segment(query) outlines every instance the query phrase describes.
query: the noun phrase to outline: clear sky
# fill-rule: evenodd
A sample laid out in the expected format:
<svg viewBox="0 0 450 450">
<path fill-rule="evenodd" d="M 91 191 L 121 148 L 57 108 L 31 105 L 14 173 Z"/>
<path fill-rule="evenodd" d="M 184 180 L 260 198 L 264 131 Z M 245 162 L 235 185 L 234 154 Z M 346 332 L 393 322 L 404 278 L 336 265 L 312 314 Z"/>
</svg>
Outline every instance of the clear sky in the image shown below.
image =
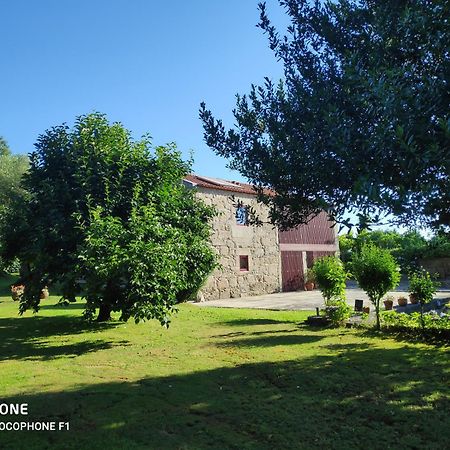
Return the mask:
<svg viewBox="0 0 450 450">
<path fill-rule="evenodd" d="M 106 113 L 111 121 L 120 121 L 138 138 L 147 131 L 151 134 L 155 145 L 175 141 L 186 157 L 194 150 L 194 171 L 200 174 L 241 180 L 240 176 L 225 168 L 226 161 L 215 156 L 203 141 L 203 131 L 198 115 L 199 104 L 203 100 L 228 126 L 233 124 L 232 112 L 235 102 L 235 93 L 248 93 L 251 83 L 261 84 L 265 75 L 278 80 L 283 70 L 268 47 L 266 38 L 256 26 L 259 16 L 255 0 L 0 0 L 0 52 L 2 63 L 0 74 L 0 135 L 6 139 L 14 153 L 29 153 L 38 135 L 50 127 L 65 122 L 72 126 L 75 116 L 95 111 Z M 276 24 L 285 23 L 285 14 L 276 0 L 267 0 L 268 10 Z"/>
</svg>

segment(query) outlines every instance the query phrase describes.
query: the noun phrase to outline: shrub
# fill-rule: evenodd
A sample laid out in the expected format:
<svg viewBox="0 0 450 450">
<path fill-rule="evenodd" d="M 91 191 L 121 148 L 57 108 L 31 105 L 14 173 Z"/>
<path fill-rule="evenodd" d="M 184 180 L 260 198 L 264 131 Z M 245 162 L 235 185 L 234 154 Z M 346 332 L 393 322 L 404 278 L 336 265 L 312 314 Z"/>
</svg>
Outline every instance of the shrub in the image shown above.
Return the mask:
<svg viewBox="0 0 450 450">
<path fill-rule="evenodd" d="M 316 281 L 327 306 L 331 305 L 333 301 L 345 299 L 345 294 L 346 280 L 348 275 L 340 259 L 334 256 L 327 256 L 314 261 L 313 270 Z"/>
<path fill-rule="evenodd" d="M 424 318 L 423 309 L 424 304 L 429 302 L 432 300 L 437 288 L 439 284 L 433 280 L 430 274 L 425 269 L 420 271 L 411 273 L 409 277 L 409 292 L 419 301 L 421 308 L 420 312 L 421 322 L 422 328 L 425 328 L 425 322 Z"/>
<path fill-rule="evenodd" d="M 417 298 L 421 304 L 424 304 L 431 301 L 436 291 L 439 284 L 433 280 L 429 272 L 422 270 L 423 271 L 414 272 L 410 274 L 409 279 L 409 292 Z"/>
<path fill-rule="evenodd" d="M 330 305 L 325 308 L 325 314 L 332 324 L 336 326 L 341 324 L 350 317 L 352 312 L 352 308 L 347 304 L 345 300 L 338 300 L 332 305 Z"/>
<path fill-rule="evenodd" d="M 398 265 L 394 258 L 388 250 L 379 248 L 371 244 L 363 246 L 359 253 L 355 254 L 352 260 L 352 267 L 353 273 L 360 287 L 364 290 L 375 307 L 377 329 L 380 329 L 380 300 L 389 290 L 395 288 L 398 284 L 400 280 L 400 270 Z"/>
<path fill-rule="evenodd" d="M 424 333 L 423 323 L 426 328 L 425 330 L 428 335 L 441 339 L 450 339 L 450 315 L 446 314 L 442 314 L 440 315 L 434 311 L 431 311 L 422 315 L 418 313 L 413 313 L 409 314 L 405 313 L 398 313 L 394 311 L 388 311 L 383 313 L 383 325 L 387 330 L 413 334 Z"/>
</svg>

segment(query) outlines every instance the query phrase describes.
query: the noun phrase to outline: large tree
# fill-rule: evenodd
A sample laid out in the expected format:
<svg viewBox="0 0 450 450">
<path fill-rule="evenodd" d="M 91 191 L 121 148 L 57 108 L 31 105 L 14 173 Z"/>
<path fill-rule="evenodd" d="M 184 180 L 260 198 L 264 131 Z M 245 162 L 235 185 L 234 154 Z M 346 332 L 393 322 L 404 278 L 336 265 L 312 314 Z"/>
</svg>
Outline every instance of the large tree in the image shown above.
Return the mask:
<svg viewBox="0 0 450 450">
<path fill-rule="evenodd" d="M 206 143 L 220 155 L 230 159 L 230 165 L 259 187 L 271 188 L 277 195 L 259 197 L 271 206 L 273 221 L 284 227 L 303 223 L 323 208 L 334 218 L 344 224 L 347 212 L 358 212 L 363 226 L 369 220 L 380 221 L 379 212 L 393 214 L 398 222 L 409 225 L 419 221 L 436 228 L 450 224 L 450 120 L 449 116 L 450 46 L 450 3 L 446 0 L 332 1 L 280 0 L 291 21 L 285 36 L 281 35 L 270 22 L 264 4 L 260 4 L 260 27 L 268 37 L 270 47 L 284 66 L 284 79 L 275 84 L 268 79 L 261 86 L 252 86 L 249 95 L 238 96 L 235 112 L 236 126 L 228 131 L 202 103 L 200 113 L 204 126 Z"/>
<path fill-rule="evenodd" d="M 65 125 L 52 128 L 38 138 L 25 181 L 28 197 L 24 203 L 21 214 L 10 228 L 4 252 L 8 256 L 17 256 L 29 267 L 22 280 L 26 288 L 20 306 L 20 311 L 39 308 L 41 288 L 58 280 L 62 290 L 62 300 L 73 301 L 78 293 L 87 300 L 86 315 L 90 317 L 99 309 L 98 320 L 108 320 L 112 311 L 120 311 L 123 320 L 133 317 L 136 321 L 154 318 L 166 325 L 176 304 L 193 296 L 214 266 L 215 258 L 209 243 L 210 226 L 208 221 L 214 211 L 197 199 L 194 192 L 184 187 L 182 180 L 189 170 L 189 164 L 182 161 L 174 145 L 153 149 L 147 136 L 139 141 L 133 140 L 129 132 L 119 123 L 110 124 L 104 115 L 92 114 L 78 118 L 72 130 Z"/>
</svg>

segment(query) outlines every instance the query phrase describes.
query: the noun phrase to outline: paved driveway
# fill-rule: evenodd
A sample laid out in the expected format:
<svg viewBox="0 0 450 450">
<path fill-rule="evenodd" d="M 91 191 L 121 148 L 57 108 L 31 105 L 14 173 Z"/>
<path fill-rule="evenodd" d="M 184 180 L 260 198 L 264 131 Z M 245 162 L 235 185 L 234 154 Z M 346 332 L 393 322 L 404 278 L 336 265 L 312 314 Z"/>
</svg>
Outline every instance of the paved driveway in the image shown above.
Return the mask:
<svg viewBox="0 0 450 450">
<path fill-rule="evenodd" d="M 319 290 L 312 291 L 302 291 L 278 293 L 250 297 L 246 297 L 198 302 L 192 303 L 200 307 L 216 307 L 239 308 L 247 308 L 277 310 L 315 310 L 316 307 L 324 307 L 323 299 Z M 358 288 L 348 288 L 346 291 L 347 297 L 347 301 L 353 308 L 355 299 L 362 299 L 364 302 L 364 306 L 372 306 L 365 292 Z M 436 293 L 435 298 L 439 299 L 446 298 L 450 298 L 450 290 L 446 289 Z M 403 290 L 400 290 L 389 293 L 396 298 L 402 295 L 408 297 L 409 293 Z"/>
</svg>

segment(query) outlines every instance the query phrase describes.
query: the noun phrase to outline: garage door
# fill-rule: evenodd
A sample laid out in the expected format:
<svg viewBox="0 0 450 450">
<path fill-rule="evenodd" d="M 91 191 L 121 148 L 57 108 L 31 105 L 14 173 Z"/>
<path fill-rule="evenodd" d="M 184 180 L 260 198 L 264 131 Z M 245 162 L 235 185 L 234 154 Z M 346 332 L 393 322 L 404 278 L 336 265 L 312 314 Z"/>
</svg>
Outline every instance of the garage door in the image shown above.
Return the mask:
<svg viewBox="0 0 450 450">
<path fill-rule="evenodd" d="M 302 251 L 282 251 L 281 254 L 282 282 L 282 289 L 284 292 L 289 291 L 295 291 L 304 288 L 303 261 Z"/>
</svg>

